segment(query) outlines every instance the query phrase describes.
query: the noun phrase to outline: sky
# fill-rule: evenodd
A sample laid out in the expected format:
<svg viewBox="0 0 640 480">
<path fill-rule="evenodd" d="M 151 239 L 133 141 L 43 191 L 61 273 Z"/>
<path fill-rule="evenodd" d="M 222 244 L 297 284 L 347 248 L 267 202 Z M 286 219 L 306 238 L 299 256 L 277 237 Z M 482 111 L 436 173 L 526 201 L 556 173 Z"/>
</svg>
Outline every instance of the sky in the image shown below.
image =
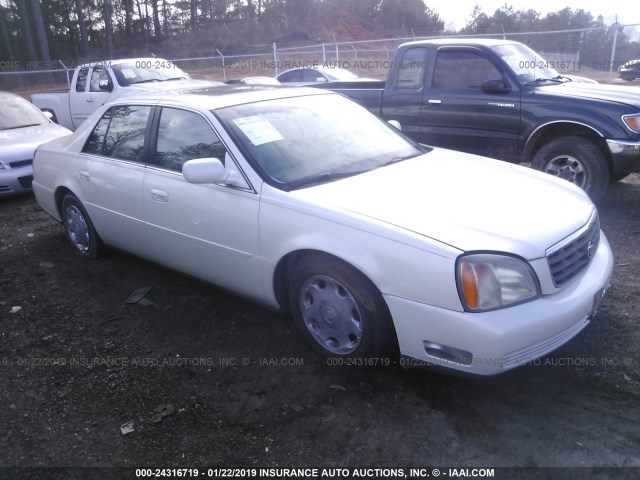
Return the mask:
<svg viewBox="0 0 640 480">
<path fill-rule="evenodd" d="M 622 24 L 635 24 L 640 23 L 640 9 L 634 0 L 538 0 L 534 1 L 516 0 L 508 1 L 498 0 L 425 0 L 426 4 L 443 18 L 447 29 L 450 25 L 455 29 L 460 29 L 467 23 L 475 6 L 479 4 L 487 15 L 491 15 L 507 2 L 515 11 L 532 9 L 540 12 L 543 17 L 546 13 L 558 11 L 568 7 L 574 10 L 582 9 L 591 13 L 594 18 L 602 15 L 606 24 L 613 24 L 616 20 Z"/>
</svg>

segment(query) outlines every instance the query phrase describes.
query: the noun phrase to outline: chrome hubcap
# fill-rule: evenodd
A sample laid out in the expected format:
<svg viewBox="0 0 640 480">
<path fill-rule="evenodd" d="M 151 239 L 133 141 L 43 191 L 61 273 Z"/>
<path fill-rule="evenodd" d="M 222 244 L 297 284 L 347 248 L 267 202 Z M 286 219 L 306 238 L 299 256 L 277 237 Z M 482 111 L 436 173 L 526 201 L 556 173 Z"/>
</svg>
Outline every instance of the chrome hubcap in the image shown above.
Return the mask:
<svg viewBox="0 0 640 480">
<path fill-rule="evenodd" d="M 566 180 L 582 188 L 584 188 L 586 181 L 586 172 L 581 162 L 574 157 L 567 155 L 562 155 L 552 159 L 547 166 L 545 172 Z"/>
<path fill-rule="evenodd" d="M 83 254 L 89 252 L 90 240 L 90 236 L 88 226 L 82 213 L 75 205 L 69 205 L 66 210 L 66 228 L 70 239 L 74 246 Z"/>
<path fill-rule="evenodd" d="M 308 330 L 316 341 L 331 353 L 344 355 L 354 352 L 362 342 L 362 318 L 357 304 L 351 293 L 341 284 L 333 278 L 321 275 L 317 275 L 309 279 L 304 285 L 301 291 L 300 302 L 303 319 Z"/>
</svg>

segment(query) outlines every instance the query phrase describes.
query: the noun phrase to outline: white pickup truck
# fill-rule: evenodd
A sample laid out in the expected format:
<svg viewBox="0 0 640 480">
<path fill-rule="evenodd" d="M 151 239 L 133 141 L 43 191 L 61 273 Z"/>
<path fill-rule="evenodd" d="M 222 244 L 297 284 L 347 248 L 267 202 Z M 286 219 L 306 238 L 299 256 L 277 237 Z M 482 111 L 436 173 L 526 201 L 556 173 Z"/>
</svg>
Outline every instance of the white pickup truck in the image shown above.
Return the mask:
<svg viewBox="0 0 640 480">
<path fill-rule="evenodd" d="M 31 94 L 32 103 L 45 112 L 49 112 L 55 122 L 73 131 L 92 113 L 106 102 L 123 96 L 148 91 L 155 91 L 175 88 L 180 83 L 211 85 L 211 82 L 200 80 L 192 80 L 190 76 L 170 61 L 157 58 L 133 58 L 97 62 L 80 65 L 75 69 L 69 89 Z"/>
</svg>

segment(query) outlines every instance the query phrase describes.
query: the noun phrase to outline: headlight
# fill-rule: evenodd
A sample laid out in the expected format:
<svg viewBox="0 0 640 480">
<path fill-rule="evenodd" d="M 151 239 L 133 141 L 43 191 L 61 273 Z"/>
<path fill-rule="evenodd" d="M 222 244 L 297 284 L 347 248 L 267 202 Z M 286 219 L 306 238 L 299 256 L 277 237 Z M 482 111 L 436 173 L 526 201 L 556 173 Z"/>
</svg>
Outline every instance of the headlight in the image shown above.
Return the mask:
<svg viewBox="0 0 640 480">
<path fill-rule="evenodd" d="M 640 114 L 636 114 L 634 115 L 628 115 L 622 116 L 622 119 L 626 126 L 631 130 L 636 133 L 640 133 Z"/>
<path fill-rule="evenodd" d="M 457 263 L 457 278 L 461 299 L 466 309 L 473 311 L 483 311 L 502 308 L 534 299 L 539 295 L 538 279 L 529 264 L 517 258 L 504 255 L 484 254 L 471 254 L 460 257 Z"/>
</svg>

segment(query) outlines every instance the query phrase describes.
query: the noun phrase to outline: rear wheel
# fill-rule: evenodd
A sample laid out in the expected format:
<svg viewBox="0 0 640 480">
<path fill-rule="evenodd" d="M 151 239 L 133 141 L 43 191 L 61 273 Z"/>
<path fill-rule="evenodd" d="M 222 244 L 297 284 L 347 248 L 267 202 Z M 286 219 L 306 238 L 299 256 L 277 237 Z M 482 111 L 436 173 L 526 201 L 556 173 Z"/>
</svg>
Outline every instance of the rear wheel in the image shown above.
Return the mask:
<svg viewBox="0 0 640 480">
<path fill-rule="evenodd" d="M 314 350 L 324 357 L 377 358 L 396 353 L 397 341 L 391 319 L 386 305 L 379 291 L 367 277 L 346 263 L 333 257 L 313 254 L 304 258 L 293 270 L 289 288 L 289 299 L 294 321 L 302 334 Z M 365 363 L 362 365 L 374 365 L 378 363 Z"/>
<path fill-rule="evenodd" d="M 104 245 L 96 232 L 89 216 L 82 204 L 74 194 L 67 194 L 62 201 L 62 217 L 67 237 L 73 246 L 81 255 L 89 257 L 96 258 L 104 254 L 105 250 Z"/>
<path fill-rule="evenodd" d="M 594 143 L 584 138 L 572 136 L 558 138 L 541 147 L 532 159 L 532 167 L 571 182 L 585 190 L 594 202 L 598 201 L 605 193 L 609 180 L 609 170 L 606 158 Z"/>
</svg>

